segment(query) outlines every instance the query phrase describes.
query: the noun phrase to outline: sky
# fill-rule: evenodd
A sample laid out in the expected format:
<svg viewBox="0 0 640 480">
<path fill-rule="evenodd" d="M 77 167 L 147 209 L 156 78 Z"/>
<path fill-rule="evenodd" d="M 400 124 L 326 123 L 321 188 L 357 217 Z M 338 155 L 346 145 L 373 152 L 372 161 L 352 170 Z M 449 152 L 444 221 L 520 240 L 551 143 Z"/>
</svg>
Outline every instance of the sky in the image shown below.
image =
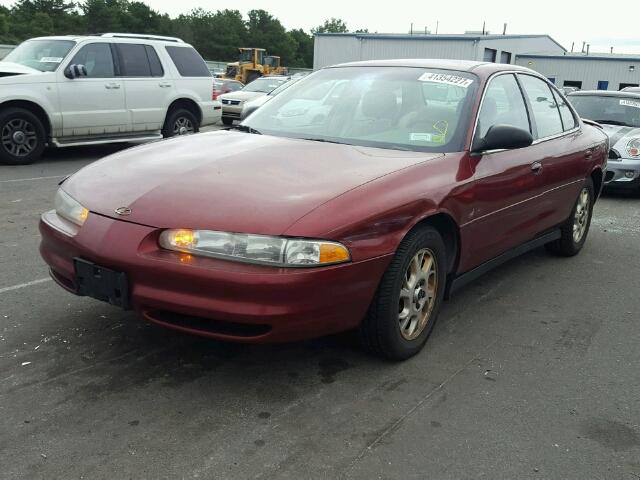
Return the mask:
<svg viewBox="0 0 640 480">
<path fill-rule="evenodd" d="M 536 0 L 532 2 L 512 0 L 395 0 L 391 1 L 315 0 L 310 1 L 278 0 L 241 0 L 236 2 L 209 0 L 142 0 L 154 9 L 173 17 L 197 7 L 213 11 L 226 8 L 237 9 L 244 13 L 252 9 L 264 9 L 279 19 L 287 29 L 302 28 L 308 31 L 330 17 L 336 17 L 345 20 L 350 30 L 366 28 L 371 32 L 390 33 L 408 33 L 412 22 L 416 31 L 424 31 L 425 26 L 434 33 L 438 22 L 438 33 L 462 33 L 467 30 L 482 30 L 483 20 L 491 33 L 502 33 L 503 24 L 507 22 L 507 34 L 549 34 L 566 48 L 570 50 L 573 41 L 578 52 L 584 42 L 590 43 L 592 52 L 608 52 L 613 45 L 615 53 L 640 53 L 640 34 L 638 29 L 640 14 L 640 0 L 620 0 L 598 5 L 592 0 Z M 10 6 L 14 0 L 0 0 L 0 4 Z"/>
</svg>

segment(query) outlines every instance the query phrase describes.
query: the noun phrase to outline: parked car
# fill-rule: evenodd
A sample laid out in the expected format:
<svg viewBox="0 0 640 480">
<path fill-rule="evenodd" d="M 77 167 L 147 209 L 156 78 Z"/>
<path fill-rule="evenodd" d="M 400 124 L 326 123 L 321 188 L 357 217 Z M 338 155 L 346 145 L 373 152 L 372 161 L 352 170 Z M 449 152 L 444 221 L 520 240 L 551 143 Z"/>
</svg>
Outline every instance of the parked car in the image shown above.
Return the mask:
<svg viewBox="0 0 640 480">
<path fill-rule="evenodd" d="M 54 209 L 41 216 L 41 253 L 55 281 L 69 291 L 137 310 L 148 321 L 183 332 L 239 342 L 271 342 L 296 340 L 354 329 L 367 349 L 393 359 L 405 359 L 420 351 L 432 330 L 443 298 L 485 271 L 525 251 L 544 245 L 557 255 L 575 256 L 586 242 L 593 206 L 601 190 L 609 142 L 601 129 L 584 123 L 545 78 L 526 68 L 502 64 L 436 60 L 389 60 L 353 63 L 321 70 L 288 88 L 233 130 L 225 130 L 128 149 L 84 168 L 60 184 Z M 347 82 L 323 122 L 288 127 L 272 120 L 309 91 L 337 82 Z M 433 106 L 430 101 L 436 85 L 451 90 Z"/>
<path fill-rule="evenodd" d="M 245 102 L 268 94 L 283 84 L 289 81 L 289 77 L 283 76 L 270 76 L 259 78 L 246 85 L 242 90 L 222 95 L 218 98 L 222 101 L 222 122 L 226 125 L 232 125 L 234 120 L 240 120 L 242 116 L 242 112 Z"/>
<path fill-rule="evenodd" d="M 284 82 L 278 87 L 272 91 L 265 95 L 254 98 L 246 101 L 243 106 L 241 114 L 241 120 L 243 120 L 260 107 L 285 90 L 302 78 L 302 76 L 297 77 L 293 76 L 290 81 Z"/>
<path fill-rule="evenodd" d="M 605 185 L 610 188 L 619 188 L 640 190 L 640 93 L 635 93 L 628 91 L 621 92 L 596 90 L 572 93 L 568 98 L 582 118 L 590 119 L 602 125 L 610 140 L 610 150 Z"/>
<path fill-rule="evenodd" d="M 222 95 L 224 94 L 241 90 L 245 85 L 239 81 L 222 79 L 215 78 L 213 85 L 213 94 L 212 99 L 216 100 Z"/>
<path fill-rule="evenodd" d="M 92 36 L 42 37 L 26 41 L 17 47 L 0 62 L 0 162 L 12 164 L 28 164 L 38 159 L 47 145 L 55 147 L 150 140 L 197 132 L 201 126 L 215 123 L 221 118 L 221 104 L 212 98 L 212 79 L 205 63 L 193 47 L 175 38 L 128 34 L 104 34 Z"/>
<path fill-rule="evenodd" d="M 574 92 L 579 91 L 579 88 L 570 86 L 563 86 L 562 88 L 561 86 L 561 91 L 566 95 L 567 95 Z"/>
</svg>

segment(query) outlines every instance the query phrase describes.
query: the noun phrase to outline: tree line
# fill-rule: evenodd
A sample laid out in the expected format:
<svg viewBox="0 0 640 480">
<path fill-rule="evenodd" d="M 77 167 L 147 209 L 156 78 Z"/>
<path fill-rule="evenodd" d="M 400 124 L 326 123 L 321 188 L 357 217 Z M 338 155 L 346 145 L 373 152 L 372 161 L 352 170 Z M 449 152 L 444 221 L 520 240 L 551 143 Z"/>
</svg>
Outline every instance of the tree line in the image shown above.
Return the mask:
<svg viewBox="0 0 640 480">
<path fill-rule="evenodd" d="M 269 53 L 281 56 L 284 65 L 301 68 L 311 68 L 313 64 L 313 34 L 325 32 L 341 33 L 349 31 L 344 21 L 334 18 L 329 19 L 308 33 L 302 29 L 287 30 L 279 20 L 264 10 L 250 10 L 245 18 L 240 11 L 229 9 L 210 11 L 199 8 L 175 18 L 152 9 L 143 2 L 126 0 L 87 0 L 80 2 L 64 0 L 18 0 L 11 8 L 0 6 L 0 43 L 14 44 L 35 36 L 86 34 L 93 34 L 109 32 L 120 32 L 176 36 L 195 46 L 205 59 L 224 61 L 237 61 L 239 47 L 253 47 L 266 48 Z"/>
</svg>

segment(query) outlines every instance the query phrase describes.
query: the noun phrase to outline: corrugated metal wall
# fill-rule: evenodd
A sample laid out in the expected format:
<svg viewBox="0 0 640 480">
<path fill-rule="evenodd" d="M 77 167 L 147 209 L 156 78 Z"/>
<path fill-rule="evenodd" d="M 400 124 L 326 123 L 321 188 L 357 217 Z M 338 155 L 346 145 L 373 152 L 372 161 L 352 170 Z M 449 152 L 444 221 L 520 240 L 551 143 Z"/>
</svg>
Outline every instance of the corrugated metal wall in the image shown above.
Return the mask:
<svg viewBox="0 0 640 480">
<path fill-rule="evenodd" d="M 511 62 L 515 62 L 516 53 L 535 53 L 539 52 L 560 53 L 564 51 L 560 46 L 547 37 L 512 38 L 512 37 L 484 39 L 478 40 L 472 38 L 466 39 L 455 39 L 439 38 L 435 35 L 427 36 L 415 35 L 415 38 L 382 36 L 378 38 L 373 35 L 316 35 L 314 45 L 314 68 L 319 68 L 340 63 L 363 60 L 375 60 L 405 58 L 432 58 L 474 60 L 483 61 L 484 49 L 488 48 L 497 49 L 497 60 L 502 50 L 512 53 Z"/>
<path fill-rule="evenodd" d="M 599 81 L 609 81 L 608 90 L 618 90 L 621 83 L 631 83 L 640 84 L 640 61 L 623 59 L 607 59 L 601 60 L 585 58 L 552 58 L 518 57 L 515 63 L 533 69 L 549 78 L 555 78 L 555 84 L 562 87 L 565 81 L 582 81 L 582 89 L 597 89 Z M 629 68 L 633 66 L 633 71 Z"/>
<path fill-rule="evenodd" d="M 473 41 L 417 39 L 398 39 L 345 36 L 316 36 L 314 44 L 314 69 L 341 63 L 363 60 L 375 60 L 405 58 L 427 58 L 470 59 L 475 58 L 476 45 Z"/>
</svg>

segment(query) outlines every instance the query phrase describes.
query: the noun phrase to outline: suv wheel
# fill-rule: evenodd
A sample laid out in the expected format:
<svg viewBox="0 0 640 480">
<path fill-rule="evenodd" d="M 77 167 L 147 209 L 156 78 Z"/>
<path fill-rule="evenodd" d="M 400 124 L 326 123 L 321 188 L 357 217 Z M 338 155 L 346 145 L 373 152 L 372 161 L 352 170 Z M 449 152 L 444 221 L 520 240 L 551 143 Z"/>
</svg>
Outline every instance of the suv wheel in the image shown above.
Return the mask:
<svg viewBox="0 0 640 480">
<path fill-rule="evenodd" d="M 401 360 L 409 358 L 421 350 L 434 326 L 444 294 L 446 279 L 446 248 L 439 232 L 432 227 L 426 226 L 414 230 L 403 240 L 382 279 L 365 319 L 360 326 L 358 333 L 363 347 L 373 353 L 394 360 Z"/>
<path fill-rule="evenodd" d="M 0 113 L 0 161 L 4 163 L 15 165 L 24 165 L 32 163 L 40 157 L 45 147 L 46 139 L 45 129 L 39 118 L 31 112 L 27 110 L 19 108 L 10 108 Z"/>
<path fill-rule="evenodd" d="M 193 113 L 186 109 L 180 108 L 172 111 L 168 116 L 162 131 L 163 137 L 167 138 L 176 136 L 193 134 L 199 132 L 199 122 Z"/>
<path fill-rule="evenodd" d="M 586 240 L 590 225 L 595 197 L 593 181 L 588 177 L 579 194 L 570 216 L 561 227 L 561 238 L 544 246 L 548 251 L 554 254 L 562 256 L 573 256 L 580 252 Z"/>
</svg>

